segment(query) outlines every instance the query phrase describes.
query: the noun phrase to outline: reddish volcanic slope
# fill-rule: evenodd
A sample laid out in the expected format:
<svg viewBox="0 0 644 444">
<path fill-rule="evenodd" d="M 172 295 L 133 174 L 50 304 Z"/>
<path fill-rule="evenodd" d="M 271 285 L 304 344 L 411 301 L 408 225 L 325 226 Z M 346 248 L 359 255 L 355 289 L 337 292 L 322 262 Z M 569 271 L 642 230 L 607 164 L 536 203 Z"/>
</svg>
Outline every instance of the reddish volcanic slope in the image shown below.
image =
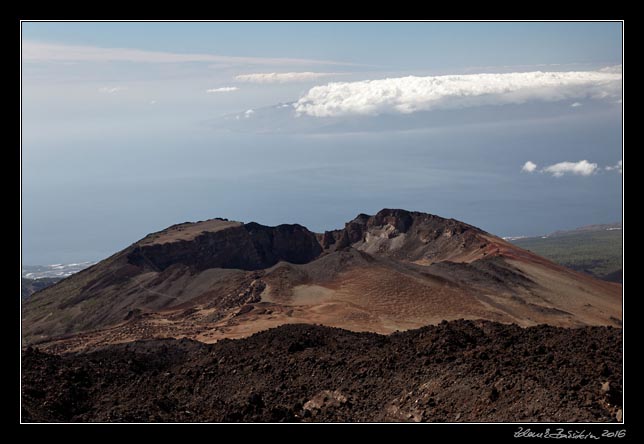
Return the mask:
<svg viewBox="0 0 644 444">
<path fill-rule="evenodd" d="M 77 350 L 147 338 L 184 337 L 212 343 L 222 338 L 240 338 L 278 325 L 296 323 L 319 324 L 356 331 L 368 331 L 386 334 L 456 319 L 480 319 L 528 326 L 540 324 L 569 327 L 592 325 L 621 326 L 621 285 L 597 280 L 560 266 L 468 224 L 428 214 L 386 208 L 372 216 L 362 214 L 338 230 L 316 234 L 299 225 L 282 225 L 275 227 L 217 219 L 176 225 L 147 237 L 107 259 L 36 294 L 23 305 L 23 333 L 25 343 L 37 342 L 53 351 Z"/>
</svg>

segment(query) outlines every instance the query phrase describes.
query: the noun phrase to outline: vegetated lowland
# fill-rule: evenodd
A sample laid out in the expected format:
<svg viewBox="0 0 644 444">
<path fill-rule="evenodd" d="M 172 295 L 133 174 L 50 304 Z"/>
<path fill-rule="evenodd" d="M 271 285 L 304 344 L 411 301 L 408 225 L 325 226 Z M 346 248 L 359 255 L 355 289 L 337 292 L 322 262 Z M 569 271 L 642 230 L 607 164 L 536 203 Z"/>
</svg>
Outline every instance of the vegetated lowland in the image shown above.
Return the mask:
<svg viewBox="0 0 644 444">
<path fill-rule="evenodd" d="M 621 284 L 599 280 L 552 262 L 471 225 L 425 213 L 386 208 L 375 215 L 360 214 L 340 229 L 315 234 L 299 224 L 273 227 L 219 219 L 179 224 L 149 235 L 107 259 L 33 295 L 23 303 L 23 419 L 30 421 L 337 421 L 504 421 L 508 420 L 605 421 L 621 419 Z"/>
<path fill-rule="evenodd" d="M 614 282 L 622 282 L 622 266 L 623 245 L 622 230 L 612 230 L 602 229 L 595 230 L 563 232 L 545 237 L 537 237 L 525 238 L 512 241 L 515 245 L 533 252 L 574 270 L 586 273 L 598 278 Z"/>
<path fill-rule="evenodd" d="M 62 279 L 60 278 L 48 278 L 32 279 L 21 277 L 21 298 L 24 300 L 30 297 L 34 293 L 50 286 L 56 283 Z"/>
<path fill-rule="evenodd" d="M 45 265 L 28 265 L 22 264 L 21 289 L 21 299 L 24 300 L 28 298 L 34 293 L 48 287 L 69 276 L 93 264 L 93 262 L 82 262 L 80 263 Z"/>
</svg>

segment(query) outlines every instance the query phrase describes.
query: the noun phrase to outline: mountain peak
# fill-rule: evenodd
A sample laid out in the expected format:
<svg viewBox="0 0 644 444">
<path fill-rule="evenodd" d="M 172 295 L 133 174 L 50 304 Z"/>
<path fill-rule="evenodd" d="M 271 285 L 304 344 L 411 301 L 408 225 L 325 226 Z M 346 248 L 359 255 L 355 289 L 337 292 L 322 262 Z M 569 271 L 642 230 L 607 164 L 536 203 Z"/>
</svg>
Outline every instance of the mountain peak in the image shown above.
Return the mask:
<svg viewBox="0 0 644 444">
<path fill-rule="evenodd" d="M 208 232 L 212 233 L 224 230 L 229 228 L 241 226 L 243 223 L 222 218 L 215 218 L 196 222 L 186 222 L 173 225 L 165 229 L 147 236 L 136 244 L 141 246 L 171 243 L 182 241 L 189 241 L 193 240 L 198 236 Z"/>
<path fill-rule="evenodd" d="M 282 260 L 294 263 L 306 263 L 318 256 L 323 251 L 314 234 L 304 227 L 296 224 L 292 225 L 284 224 L 274 227 L 265 226 L 255 222 L 244 223 L 217 218 L 201 222 L 180 224 L 146 237 L 143 241 L 139 241 L 127 256 L 129 264 L 149 268 L 156 271 L 162 271 L 174 265 L 185 265 L 196 271 L 212 268 L 229 268 L 247 270 L 255 270 L 269 267 Z"/>
<path fill-rule="evenodd" d="M 360 214 L 341 229 L 317 234 L 298 224 L 271 226 L 218 219 L 178 224 L 148 236 L 107 259 L 33 295 L 23 306 L 23 330 L 28 340 L 52 338 L 57 335 L 95 330 L 97 342 L 140 338 L 136 332 L 149 331 L 162 337 L 190 337 L 210 342 L 227 337 L 240 337 L 285 323 L 315 323 L 355 330 L 389 333 L 452 319 L 484 319 L 530 325 L 545 323 L 556 325 L 613 325 L 621 319 L 620 287 L 577 274 L 464 222 L 425 213 L 385 208 L 372 215 Z"/>
<path fill-rule="evenodd" d="M 426 264 L 446 260 L 459 262 L 477 260 L 495 251 L 491 245 L 504 241 L 477 228 L 454 219 L 447 219 L 431 214 L 400 209 L 383 208 L 374 215 L 360 214 L 350 222 L 346 223 L 344 229 L 326 232 L 318 238 L 324 250 L 333 251 L 350 247 L 373 255 L 391 257 L 397 259 Z"/>
</svg>

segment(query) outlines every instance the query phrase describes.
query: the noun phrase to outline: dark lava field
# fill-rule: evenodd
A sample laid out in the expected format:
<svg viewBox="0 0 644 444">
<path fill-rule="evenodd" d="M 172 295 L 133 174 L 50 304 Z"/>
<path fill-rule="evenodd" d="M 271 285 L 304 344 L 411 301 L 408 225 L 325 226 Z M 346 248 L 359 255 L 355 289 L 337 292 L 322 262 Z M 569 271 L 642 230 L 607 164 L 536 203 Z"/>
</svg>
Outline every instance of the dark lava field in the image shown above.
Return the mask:
<svg viewBox="0 0 644 444">
<path fill-rule="evenodd" d="M 211 345 L 190 340 L 160 339 L 118 344 L 87 352 L 52 355 L 29 346 L 22 354 L 22 420 L 26 422 L 395 422 L 614 422 L 621 418 L 622 382 L 622 329 L 608 327 L 561 328 L 543 325 L 528 328 L 491 322 L 459 320 L 385 336 L 312 325 L 286 325 L 237 340 L 225 339 Z"/>
</svg>

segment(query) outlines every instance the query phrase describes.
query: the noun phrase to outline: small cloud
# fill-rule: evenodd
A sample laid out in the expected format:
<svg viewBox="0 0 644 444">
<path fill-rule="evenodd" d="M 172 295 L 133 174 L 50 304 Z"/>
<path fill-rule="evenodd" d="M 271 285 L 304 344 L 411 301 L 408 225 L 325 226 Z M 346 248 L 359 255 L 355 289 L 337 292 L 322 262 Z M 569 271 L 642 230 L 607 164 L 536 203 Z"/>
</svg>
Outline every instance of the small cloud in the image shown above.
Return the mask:
<svg viewBox="0 0 644 444">
<path fill-rule="evenodd" d="M 233 86 L 231 87 L 224 87 L 208 89 L 207 88 L 206 93 L 221 93 L 237 91 L 240 88 Z"/>
<path fill-rule="evenodd" d="M 615 102 L 615 103 L 620 104 L 622 104 L 622 99 L 620 99 Z"/>
<path fill-rule="evenodd" d="M 583 105 L 579 102 L 575 102 L 570 105 L 573 108 L 580 107 Z"/>
<path fill-rule="evenodd" d="M 619 160 L 616 165 L 611 166 L 607 166 L 606 165 L 605 170 L 610 171 L 616 171 L 620 174 L 622 174 L 622 160 Z"/>
<path fill-rule="evenodd" d="M 521 170 L 521 171 L 529 173 L 533 173 L 536 170 L 537 166 L 536 164 L 531 161 L 527 161 L 523 166 Z"/>
<path fill-rule="evenodd" d="M 102 87 L 98 89 L 99 92 L 105 94 L 113 94 L 122 91 L 126 90 L 126 88 L 124 87 Z"/>
<path fill-rule="evenodd" d="M 561 177 L 566 174 L 569 174 L 585 176 L 589 176 L 593 174 L 597 171 L 598 167 L 597 163 L 591 163 L 586 160 L 582 160 L 577 162 L 562 162 L 545 167 L 540 171 L 550 174 L 555 177 Z"/>
<path fill-rule="evenodd" d="M 157 102 L 156 100 L 152 100 L 148 103 L 151 105 L 153 105 L 157 103 Z"/>
<path fill-rule="evenodd" d="M 252 109 L 250 109 L 244 112 L 244 118 L 250 118 L 256 112 Z"/>
<path fill-rule="evenodd" d="M 284 72 L 282 73 L 261 73 L 243 74 L 235 76 L 235 80 L 242 82 L 259 83 L 286 83 L 311 81 L 330 76 L 341 75 L 341 73 L 323 72 Z"/>
</svg>

